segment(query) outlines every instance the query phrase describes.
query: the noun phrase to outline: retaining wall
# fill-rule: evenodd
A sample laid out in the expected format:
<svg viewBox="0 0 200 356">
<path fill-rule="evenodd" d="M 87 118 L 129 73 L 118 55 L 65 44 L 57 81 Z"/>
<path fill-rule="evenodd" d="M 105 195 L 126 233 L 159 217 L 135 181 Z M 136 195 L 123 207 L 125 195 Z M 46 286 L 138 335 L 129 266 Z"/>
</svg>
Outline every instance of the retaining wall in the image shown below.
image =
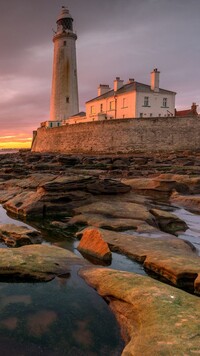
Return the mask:
<svg viewBox="0 0 200 356">
<path fill-rule="evenodd" d="M 196 117 L 173 117 L 163 118 L 152 118 L 126 119 L 90 122 L 51 128 L 39 128 L 32 144 L 32 151 L 37 152 L 52 152 L 75 153 L 131 153 L 137 151 L 152 151 L 191 150 L 195 150 L 200 148 L 200 118 Z"/>
</svg>

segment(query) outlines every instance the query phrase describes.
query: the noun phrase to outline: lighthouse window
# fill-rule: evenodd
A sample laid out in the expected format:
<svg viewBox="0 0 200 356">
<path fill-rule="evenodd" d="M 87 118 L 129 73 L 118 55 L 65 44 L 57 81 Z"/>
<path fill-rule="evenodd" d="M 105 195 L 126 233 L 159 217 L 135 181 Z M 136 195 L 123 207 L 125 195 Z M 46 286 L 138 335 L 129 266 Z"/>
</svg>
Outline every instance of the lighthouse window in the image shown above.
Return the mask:
<svg viewBox="0 0 200 356">
<path fill-rule="evenodd" d="M 69 103 L 69 97 L 66 97 L 66 103 Z"/>
</svg>

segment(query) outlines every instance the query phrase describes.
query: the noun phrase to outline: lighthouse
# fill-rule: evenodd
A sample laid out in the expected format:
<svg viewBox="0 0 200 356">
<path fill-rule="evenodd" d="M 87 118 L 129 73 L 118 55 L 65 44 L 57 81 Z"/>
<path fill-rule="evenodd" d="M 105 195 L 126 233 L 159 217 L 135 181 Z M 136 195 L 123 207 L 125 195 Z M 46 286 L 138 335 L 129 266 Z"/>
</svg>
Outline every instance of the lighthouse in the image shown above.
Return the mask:
<svg viewBox="0 0 200 356">
<path fill-rule="evenodd" d="M 73 31 L 73 19 L 69 12 L 67 8 L 63 6 L 60 14 L 57 20 L 57 29 L 53 37 L 54 49 L 53 70 L 52 85 L 50 109 L 50 121 L 59 121 L 66 120 L 70 116 L 77 114 L 79 112 L 78 93 L 77 68 L 76 59 L 76 45 L 77 35 Z"/>
</svg>

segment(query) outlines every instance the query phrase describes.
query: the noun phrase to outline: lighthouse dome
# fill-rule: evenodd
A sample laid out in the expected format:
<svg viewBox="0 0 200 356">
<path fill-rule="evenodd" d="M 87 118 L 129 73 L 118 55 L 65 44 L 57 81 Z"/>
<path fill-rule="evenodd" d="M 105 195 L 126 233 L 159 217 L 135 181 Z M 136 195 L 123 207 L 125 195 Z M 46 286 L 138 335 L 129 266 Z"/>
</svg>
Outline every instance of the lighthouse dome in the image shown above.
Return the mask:
<svg viewBox="0 0 200 356">
<path fill-rule="evenodd" d="M 64 6 L 62 6 L 62 9 L 60 14 L 57 20 L 58 32 L 60 32 L 62 30 L 66 30 L 73 31 L 73 19 L 68 9 Z"/>
<path fill-rule="evenodd" d="M 70 18 L 71 20 L 72 18 L 71 14 L 70 14 L 68 9 L 64 6 L 62 6 L 62 9 L 60 14 L 57 19 L 57 23 L 59 20 Z"/>
</svg>

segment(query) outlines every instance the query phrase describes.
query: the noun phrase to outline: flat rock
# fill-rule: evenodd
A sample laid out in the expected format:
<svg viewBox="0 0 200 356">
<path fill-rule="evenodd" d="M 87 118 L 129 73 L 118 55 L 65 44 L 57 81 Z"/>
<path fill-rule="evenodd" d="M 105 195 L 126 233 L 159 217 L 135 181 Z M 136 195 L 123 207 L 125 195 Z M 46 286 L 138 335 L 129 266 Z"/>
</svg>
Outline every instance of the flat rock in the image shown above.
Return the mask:
<svg viewBox="0 0 200 356">
<path fill-rule="evenodd" d="M 198 277 L 200 274 L 200 257 L 195 254 L 191 245 L 184 241 L 175 237 L 171 237 L 168 235 L 160 236 L 160 238 L 151 238 L 142 236 L 138 236 L 101 229 L 93 228 L 92 234 L 100 234 L 103 240 L 108 243 L 110 250 L 114 252 L 120 252 L 143 264 L 147 270 L 151 271 L 164 278 L 179 287 L 193 291 L 197 294 L 200 294 L 200 286 Z M 92 228 L 87 228 L 80 232 L 83 237 L 86 232 L 87 234 L 87 230 Z"/>
<path fill-rule="evenodd" d="M 120 231 L 124 231 L 130 229 L 137 229 L 144 223 L 140 220 L 133 219 L 117 218 L 107 217 L 103 215 L 97 214 L 92 214 L 85 213 L 77 215 L 73 217 L 68 221 L 68 225 L 88 225 L 106 229 L 111 230 Z M 146 224 L 147 225 L 151 228 L 150 225 Z"/>
<path fill-rule="evenodd" d="M 186 231 L 188 227 L 186 223 L 175 215 L 167 211 L 165 211 L 158 209 L 151 209 L 150 211 L 155 217 L 160 229 L 168 233 L 172 233 L 173 234 L 180 231 Z"/>
<path fill-rule="evenodd" d="M 62 192 L 74 190 L 82 190 L 86 189 L 88 183 L 92 183 L 95 179 L 93 177 L 89 176 L 74 175 L 70 175 L 66 176 L 64 175 L 58 177 L 52 181 L 48 182 L 45 183 L 40 185 L 46 192 L 54 192 L 54 191 L 58 192 Z"/>
<path fill-rule="evenodd" d="M 41 243 L 41 237 L 40 233 L 36 230 L 27 228 L 26 226 L 18 226 L 14 224 L 0 224 L 0 239 L 4 241 L 6 245 L 14 247 L 16 247 L 28 244 Z"/>
<path fill-rule="evenodd" d="M 132 189 L 137 190 L 154 190 L 164 192 L 171 192 L 173 188 L 174 189 L 176 188 L 177 184 L 175 180 L 174 181 L 170 179 L 160 179 L 156 177 L 157 178 L 138 178 L 126 179 L 122 179 L 122 182 L 125 184 L 130 185 Z"/>
<path fill-rule="evenodd" d="M 40 192 L 25 190 L 23 191 L 4 203 L 4 208 L 9 211 L 19 216 L 24 216 L 24 217 L 29 215 L 32 214 L 32 216 L 37 215 L 43 216 L 44 204 L 41 198 L 44 196 L 44 192 Z"/>
<path fill-rule="evenodd" d="M 126 345 L 122 353 L 123 356 L 138 355 L 152 356 L 153 355 L 191 355 L 199 354 L 199 337 L 200 299 L 194 296 L 145 276 L 141 276 L 131 273 L 99 268 L 84 268 L 78 273 L 86 280 L 88 284 L 95 288 L 100 295 L 107 300 L 119 323 L 121 325 L 122 335 L 126 343 Z"/>
<path fill-rule="evenodd" d="M 107 243 L 102 239 L 100 232 L 98 233 L 93 234 L 93 229 L 87 229 L 84 234 L 77 248 L 82 253 L 91 255 L 93 257 L 106 261 L 110 261 L 112 257 L 111 252 L 109 248 Z"/>
<path fill-rule="evenodd" d="M 131 189 L 132 188 L 128 185 L 121 182 L 117 180 L 111 179 L 96 179 L 96 181 L 87 185 L 87 189 L 90 193 L 97 194 L 109 194 L 107 195 L 116 194 L 123 194 L 129 192 Z"/>
<path fill-rule="evenodd" d="M 120 182 L 116 180 L 106 179 L 100 179 L 94 176 L 76 175 L 70 175 L 66 176 L 60 176 L 52 181 L 39 185 L 47 192 L 57 191 L 56 192 L 63 191 L 61 192 L 70 191 L 82 190 L 94 194 L 114 194 L 125 193 L 129 192 L 131 188 L 127 185 Z"/>
<path fill-rule="evenodd" d="M 45 184 L 45 182 L 49 182 L 57 178 L 56 177 L 56 176 L 52 174 L 45 173 L 32 173 L 34 174 L 30 174 L 27 178 L 25 178 L 22 180 L 17 180 L 16 185 L 24 189 L 35 189 L 40 185 Z"/>
<path fill-rule="evenodd" d="M 79 208 L 73 209 L 77 213 L 100 214 L 105 217 L 120 218 L 139 220 L 148 221 L 152 221 L 152 215 L 151 215 L 146 207 L 140 204 L 130 202 L 126 202 L 116 201 L 115 204 L 110 204 L 107 202 L 103 202 L 99 201 L 88 205 L 83 206 Z"/>
<path fill-rule="evenodd" d="M 182 195 L 175 191 L 171 194 L 170 201 L 170 202 L 175 204 L 180 207 L 183 207 L 190 210 L 195 212 L 199 212 L 200 210 L 200 196 L 190 195 Z"/>
<path fill-rule="evenodd" d="M 175 174 L 171 174 L 167 173 L 169 174 L 162 174 L 157 177 L 157 179 L 165 179 L 175 181 L 180 184 L 182 184 L 188 187 L 189 192 L 193 194 L 197 194 L 200 193 L 200 177 L 192 177 L 188 175 Z M 177 189 L 177 188 L 178 187 L 174 188 Z M 180 191 L 179 189 L 178 191 Z"/>
<path fill-rule="evenodd" d="M 69 273 L 72 265 L 83 265 L 87 262 L 85 262 L 73 253 L 69 251 L 55 246 L 41 245 L 28 245 L 18 248 L 0 249 L 0 276 L 5 279 L 10 277 L 24 280 L 42 280 L 47 281 L 53 279 L 56 275 L 60 275 L 64 274 Z"/>
</svg>

